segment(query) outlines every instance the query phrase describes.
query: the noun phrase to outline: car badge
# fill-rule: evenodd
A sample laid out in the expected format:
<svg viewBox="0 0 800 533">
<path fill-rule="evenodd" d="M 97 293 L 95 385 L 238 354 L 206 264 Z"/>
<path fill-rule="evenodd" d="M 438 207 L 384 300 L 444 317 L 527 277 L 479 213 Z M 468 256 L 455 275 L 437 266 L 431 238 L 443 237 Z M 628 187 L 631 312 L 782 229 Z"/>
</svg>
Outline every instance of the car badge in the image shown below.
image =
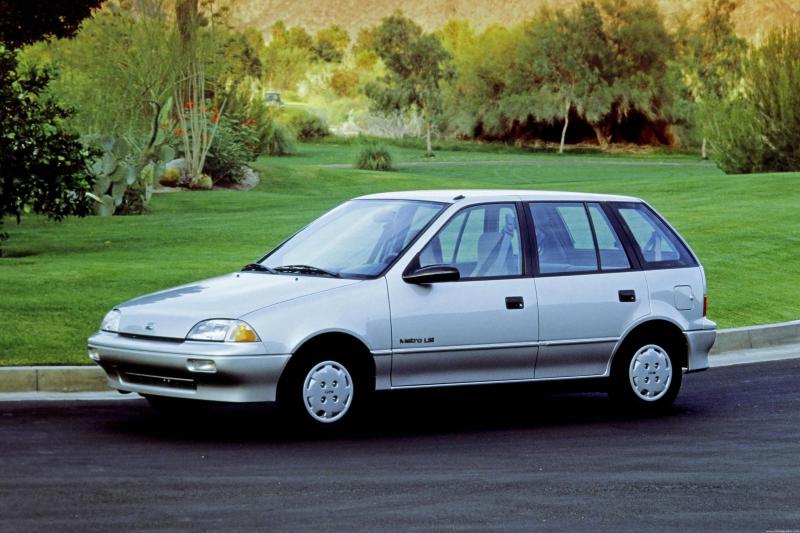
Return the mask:
<svg viewBox="0 0 800 533">
<path fill-rule="evenodd" d="M 151 322 L 149 323 L 147 323 L 145 327 L 146 330 L 150 331 L 154 330 L 155 326 L 155 323 Z"/>
</svg>

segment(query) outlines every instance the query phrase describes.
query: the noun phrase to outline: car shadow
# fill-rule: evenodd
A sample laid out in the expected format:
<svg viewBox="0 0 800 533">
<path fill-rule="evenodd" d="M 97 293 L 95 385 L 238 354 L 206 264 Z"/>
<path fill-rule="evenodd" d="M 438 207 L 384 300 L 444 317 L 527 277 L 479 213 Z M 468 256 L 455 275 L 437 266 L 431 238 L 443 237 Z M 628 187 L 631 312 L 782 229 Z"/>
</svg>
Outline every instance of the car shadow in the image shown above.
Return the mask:
<svg viewBox="0 0 800 533">
<path fill-rule="evenodd" d="M 310 428 L 285 419 L 273 404 L 214 404 L 189 412 L 166 414 L 157 411 L 144 402 L 131 402 L 127 415 L 110 421 L 112 431 L 175 441 L 242 442 L 287 442 L 344 439 L 365 440 L 417 436 L 579 426 L 588 427 L 592 425 L 679 417 L 687 412 L 679 402 L 661 414 L 647 415 L 620 408 L 610 400 L 599 384 L 587 383 L 521 384 L 497 386 L 484 386 L 379 392 L 374 395 L 368 410 L 356 421 L 343 428 L 316 427 Z"/>
</svg>

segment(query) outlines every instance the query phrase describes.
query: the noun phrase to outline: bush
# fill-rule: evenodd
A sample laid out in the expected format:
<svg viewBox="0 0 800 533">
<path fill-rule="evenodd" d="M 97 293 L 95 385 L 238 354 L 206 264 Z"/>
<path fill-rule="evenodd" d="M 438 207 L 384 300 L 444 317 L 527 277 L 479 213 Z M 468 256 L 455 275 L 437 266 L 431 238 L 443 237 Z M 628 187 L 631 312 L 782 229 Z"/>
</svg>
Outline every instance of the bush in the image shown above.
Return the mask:
<svg viewBox="0 0 800 533">
<path fill-rule="evenodd" d="M 359 78 L 357 73 L 352 70 L 336 70 L 331 76 L 329 82 L 329 86 L 338 97 L 343 98 L 351 98 L 357 96 Z"/>
<path fill-rule="evenodd" d="M 82 145 L 77 134 L 67 131 L 65 122 L 73 113 L 53 99 L 45 97 L 50 78 L 48 70 L 19 72 L 16 54 L 0 44 L 0 143 L 0 244 L 8 236 L 1 230 L 3 218 L 7 217 L 19 220 L 23 214 L 40 213 L 58 221 L 68 215 L 86 216 L 92 211 L 88 194 L 92 190 L 93 179 L 87 168 L 94 153 Z"/>
<path fill-rule="evenodd" d="M 764 163 L 765 147 L 759 128 L 756 112 L 751 102 L 743 98 L 738 98 L 732 102 L 718 101 L 706 101 L 699 107 L 698 114 L 704 125 L 704 130 L 710 142 L 712 158 L 725 173 L 748 173 L 768 170 Z"/>
<path fill-rule="evenodd" d="M 257 141 L 254 150 L 256 156 L 263 155 L 282 156 L 294 153 L 294 138 L 287 126 L 279 121 L 276 116 L 279 111 L 266 103 L 259 88 L 253 87 L 240 86 L 237 90 L 231 92 L 225 96 L 225 104 L 224 111 L 226 115 L 234 116 L 240 119 L 240 124 L 244 123 L 256 133 Z"/>
<path fill-rule="evenodd" d="M 731 102 L 708 102 L 702 111 L 706 116 L 707 126 L 706 134 L 711 143 L 713 157 L 725 172 L 743 173 L 771 171 L 791 171 L 800 169 L 800 93 L 797 89 L 800 84 L 800 30 L 789 29 L 773 32 L 762 47 L 752 52 L 745 62 L 743 94 Z"/>
<path fill-rule="evenodd" d="M 282 123 L 273 119 L 268 130 L 262 139 L 263 153 L 273 156 L 283 156 L 295 153 L 294 138 L 292 133 L 288 127 Z"/>
<path fill-rule="evenodd" d="M 309 141 L 328 136 L 330 133 L 328 126 L 324 119 L 305 110 L 290 110 L 285 112 L 287 119 L 287 124 L 294 133 L 297 139 L 303 141 Z"/>
<path fill-rule="evenodd" d="M 259 124 L 252 118 L 243 119 L 235 117 L 215 115 L 212 119 L 217 118 L 217 130 L 203 167 L 204 173 L 210 175 L 214 181 L 231 184 L 243 181 L 246 176 L 243 165 L 247 162 L 255 160 L 259 154 L 260 139 L 259 134 Z"/>
<path fill-rule="evenodd" d="M 388 150 L 384 145 L 377 144 L 364 146 L 359 153 L 356 163 L 356 167 L 363 170 L 388 171 L 392 169 L 392 157 Z"/>
</svg>

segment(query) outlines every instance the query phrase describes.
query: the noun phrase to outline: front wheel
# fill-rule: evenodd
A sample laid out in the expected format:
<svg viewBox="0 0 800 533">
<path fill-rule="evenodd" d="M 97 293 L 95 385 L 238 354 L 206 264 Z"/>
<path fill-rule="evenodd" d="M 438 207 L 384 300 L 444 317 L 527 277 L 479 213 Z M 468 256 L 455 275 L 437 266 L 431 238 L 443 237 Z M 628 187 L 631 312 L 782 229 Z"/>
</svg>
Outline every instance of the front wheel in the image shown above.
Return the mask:
<svg viewBox="0 0 800 533">
<path fill-rule="evenodd" d="M 682 369 L 680 365 L 674 365 L 675 354 L 671 344 L 657 338 L 650 342 L 646 341 L 630 343 L 615 359 L 612 367 L 610 396 L 623 406 L 646 412 L 657 412 L 670 406 L 678 394 L 682 380 Z"/>
<path fill-rule="evenodd" d="M 350 358 L 340 357 L 320 357 L 307 359 L 290 370 L 279 390 L 279 407 L 295 421 L 303 421 L 313 426 L 329 428 L 342 426 L 355 418 L 356 412 L 364 402 L 370 391 L 366 378 L 360 368 Z"/>
</svg>

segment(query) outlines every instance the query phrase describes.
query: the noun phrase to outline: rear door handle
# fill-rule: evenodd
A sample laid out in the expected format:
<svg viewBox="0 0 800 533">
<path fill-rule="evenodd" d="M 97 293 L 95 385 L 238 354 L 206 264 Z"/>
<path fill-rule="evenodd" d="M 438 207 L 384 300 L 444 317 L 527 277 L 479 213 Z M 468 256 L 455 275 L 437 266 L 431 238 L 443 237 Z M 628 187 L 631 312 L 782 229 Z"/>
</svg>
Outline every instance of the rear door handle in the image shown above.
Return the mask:
<svg viewBox="0 0 800 533">
<path fill-rule="evenodd" d="M 511 310 L 520 309 L 524 309 L 524 301 L 523 297 L 519 296 L 510 296 L 505 298 L 506 308 Z"/>
<path fill-rule="evenodd" d="M 619 302 L 636 302 L 636 295 L 634 290 L 618 290 Z"/>
</svg>

